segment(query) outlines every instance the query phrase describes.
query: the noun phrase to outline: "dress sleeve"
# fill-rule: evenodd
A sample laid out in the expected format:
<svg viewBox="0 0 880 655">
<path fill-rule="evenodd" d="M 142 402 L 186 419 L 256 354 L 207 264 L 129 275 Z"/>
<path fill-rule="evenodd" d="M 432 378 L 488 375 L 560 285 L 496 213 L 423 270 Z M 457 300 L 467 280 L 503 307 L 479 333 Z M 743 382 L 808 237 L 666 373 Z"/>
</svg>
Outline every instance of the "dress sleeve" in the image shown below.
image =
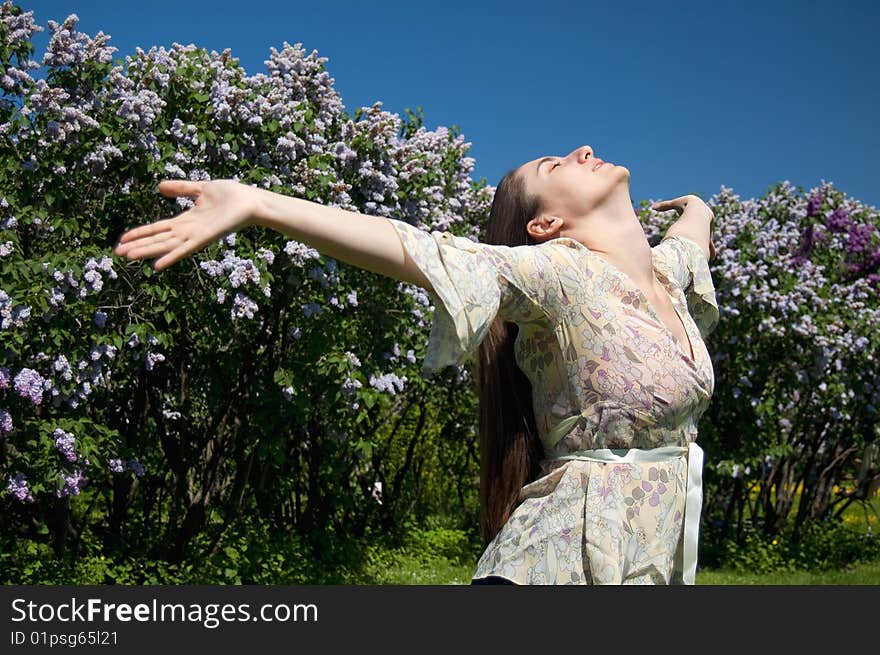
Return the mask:
<svg viewBox="0 0 880 655">
<path fill-rule="evenodd" d="M 652 249 L 659 269 L 684 292 L 688 304 L 688 308 L 704 339 L 714 330 L 718 323 L 720 315 L 713 282 L 706 255 L 697 243 L 690 238 L 674 235 L 662 239 L 660 243 Z"/>
<path fill-rule="evenodd" d="M 450 365 L 463 363 L 473 355 L 496 317 L 521 325 L 530 323 L 546 325 L 556 313 L 560 294 L 560 282 L 547 244 L 515 246 L 485 244 L 446 232 L 427 232 L 402 221 L 388 219 L 396 229 L 408 254 L 430 282 L 435 292 L 429 293 L 435 309 L 422 372 L 429 376 Z"/>
</svg>

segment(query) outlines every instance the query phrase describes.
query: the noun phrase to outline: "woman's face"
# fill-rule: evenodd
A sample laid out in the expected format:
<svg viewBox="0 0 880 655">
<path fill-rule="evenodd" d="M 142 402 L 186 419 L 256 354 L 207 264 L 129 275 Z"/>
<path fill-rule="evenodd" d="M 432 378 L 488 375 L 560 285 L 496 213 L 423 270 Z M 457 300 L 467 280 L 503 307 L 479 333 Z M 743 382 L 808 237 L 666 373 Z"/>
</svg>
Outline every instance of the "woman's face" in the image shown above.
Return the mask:
<svg viewBox="0 0 880 655">
<path fill-rule="evenodd" d="M 594 157 L 591 146 L 582 146 L 564 156 L 541 157 L 524 164 L 518 169 L 528 191 L 542 198 L 543 216 L 553 216 L 563 220 L 573 220 L 586 216 L 597 208 L 615 202 L 615 197 L 624 193 L 628 199 L 629 170 L 606 161 L 596 168 L 601 159 Z"/>
</svg>

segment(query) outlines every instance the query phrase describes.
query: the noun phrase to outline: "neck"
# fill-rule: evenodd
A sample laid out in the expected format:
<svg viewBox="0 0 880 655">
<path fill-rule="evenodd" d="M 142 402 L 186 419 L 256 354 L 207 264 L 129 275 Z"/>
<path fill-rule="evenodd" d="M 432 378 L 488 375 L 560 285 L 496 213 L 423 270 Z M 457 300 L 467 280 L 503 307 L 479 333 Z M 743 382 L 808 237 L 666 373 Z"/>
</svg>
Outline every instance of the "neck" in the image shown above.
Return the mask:
<svg viewBox="0 0 880 655">
<path fill-rule="evenodd" d="M 627 276 L 650 297 L 654 296 L 657 282 L 653 267 L 651 247 L 628 194 L 614 194 L 607 202 L 591 211 L 587 219 L 576 223 L 578 228 L 565 235 L 575 239 L 582 243 L 588 248 L 610 262 Z"/>
</svg>

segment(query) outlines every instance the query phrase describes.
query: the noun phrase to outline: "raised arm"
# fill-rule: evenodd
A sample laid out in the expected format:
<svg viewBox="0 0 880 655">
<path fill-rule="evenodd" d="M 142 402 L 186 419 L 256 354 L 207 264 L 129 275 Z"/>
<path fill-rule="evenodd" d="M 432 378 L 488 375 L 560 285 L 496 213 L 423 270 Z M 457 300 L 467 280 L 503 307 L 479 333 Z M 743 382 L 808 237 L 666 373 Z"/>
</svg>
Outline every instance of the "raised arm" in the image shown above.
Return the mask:
<svg viewBox="0 0 880 655">
<path fill-rule="evenodd" d="M 163 180 L 159 185 L 159 192 L 168 197 L 195 197 L 195 206 L 177 216 L 134 228 L 124 233 L 114 249 L 116 255 L 134 259 L 157 258 L 153 269 L 160 271 L 205 247 L 224 235 L 255 225 L 271 228 L 291 238 L 307 244 L 325 255 L 355 266 L 433 291 L 431 285 L 406 252 L 396 230 L 387 219 L 329 207 L 305 200 L 286 196 L 230 180 L 199 181 Z"/>
<path fill-rule="evenodd" d="M 695 195 L 691 194 L 673 199 L 654 203 L 653 208 L 660 211 L 676 210 L 679 214 L 679 218 L 668 228 L 663 238 L 678 236 L 689 238 L 700 246 L 709 261 L 715 259 L 715 248 L 711 238 L 711 222 L 714 218 L 714 213 L 702 199 Z"/>
</svg>

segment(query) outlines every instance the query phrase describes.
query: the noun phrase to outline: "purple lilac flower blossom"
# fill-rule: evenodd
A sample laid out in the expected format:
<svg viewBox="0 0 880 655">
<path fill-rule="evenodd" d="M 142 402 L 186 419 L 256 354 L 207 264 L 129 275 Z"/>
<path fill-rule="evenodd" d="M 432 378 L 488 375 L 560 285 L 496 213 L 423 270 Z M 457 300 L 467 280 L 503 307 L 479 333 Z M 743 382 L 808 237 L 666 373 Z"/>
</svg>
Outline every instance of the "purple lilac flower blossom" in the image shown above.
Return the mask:
<svg viewBox="0 0 880 655">
<path fill-rule="evenodd" d="M 16 392 L 22 397 L 30 399 L 34 405 L 39 405 L 42 401 L 44 379 L 37 371 L 29 368 L 24 368 L 19 371 L 14 380 L 14 387 Z"/>
<path fill-rule="evenodd" d="M 82 485 L 87 481 L 81 470 L 77 467 L 71 475 L 63 471 L 60 472 L 60 476 L 65 485 L 60 489 L 56 490 L 56 496 L 60 498 L 70 495 L 77 496 L 80 494 Z"/>
<path fill-rule="evenodd" d="M 146 357 L 145 366 L 147 371 L 152 371 L 156 363 L 165 361 L 165 356 L 160 353 L 148 353 Z"/>
<path fill-rule="evenodd" d="M 34 502 L 34 498 L 29 489 L 25 475 L 19 472 L 9 478 L 7 488 L 10 494 L 20 502 Z"/>
<path fill-rule="evenodd" d="M 11 434 L 13 427 L 13 423 L 11 415 L 8 410 L 4 409 L 0 409 L 0 436 L 3 436 Z"/>
<path fill-rule="evenodd" d="M 67 462 L 73 462 L 77 460 L 77 456 L 74 449 L 75 447 L 75 439 L 73 434 L 62 429 L 59 428 L 54 431 L 55 446 L 59 453 L 66 458 Z"/>
</svg>

